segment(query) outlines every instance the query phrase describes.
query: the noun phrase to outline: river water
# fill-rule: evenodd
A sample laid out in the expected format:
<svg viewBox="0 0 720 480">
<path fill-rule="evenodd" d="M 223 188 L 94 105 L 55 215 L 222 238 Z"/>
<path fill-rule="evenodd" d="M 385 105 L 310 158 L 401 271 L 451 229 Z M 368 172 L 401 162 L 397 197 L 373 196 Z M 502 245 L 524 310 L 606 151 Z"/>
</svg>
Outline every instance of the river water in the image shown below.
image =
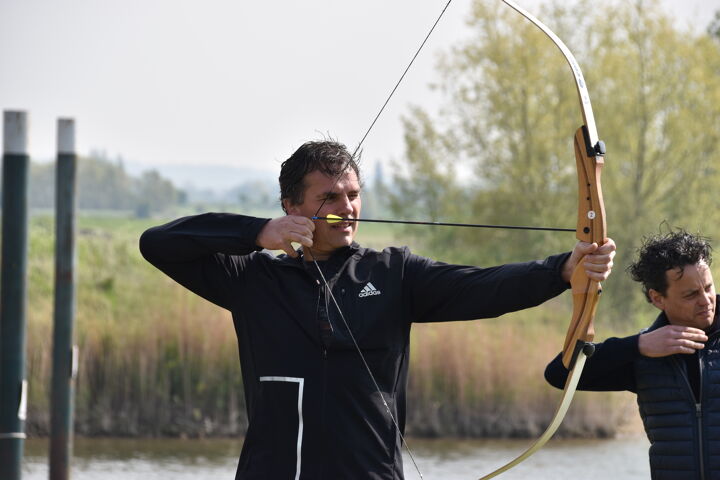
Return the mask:
<svg viewBox="0 0 720 480">
<path fill-rule="evenodd" d="M 155 480 L 171 478 L 175 480 L 233 479 L 242 441 L 222 439 L 202 440 L 155 439 L 81 439 L 76 439 L 71 477 L 75 480 Z M 647 453 L 649 444 L 644 437 L 632 437 L 609 440 L 552 440 L 542 449 L 523 463 L 498 477 L 502 480 L 556 480 L 570 478 L 581 478 L 585 480 L 645 480 L 650 477 Z M 425 480 L 461 480 L 476 479 L 500 466 L 524 450 L 531 442 L 523 440 L 432 440 L 408 439 Z M 23 480 L 48 480 L 47 440 L 31 439 L 26 442 Z M 419 476 L 406 455 L 405 462 L 406 480 L 419 480 Z"/>
</svg>

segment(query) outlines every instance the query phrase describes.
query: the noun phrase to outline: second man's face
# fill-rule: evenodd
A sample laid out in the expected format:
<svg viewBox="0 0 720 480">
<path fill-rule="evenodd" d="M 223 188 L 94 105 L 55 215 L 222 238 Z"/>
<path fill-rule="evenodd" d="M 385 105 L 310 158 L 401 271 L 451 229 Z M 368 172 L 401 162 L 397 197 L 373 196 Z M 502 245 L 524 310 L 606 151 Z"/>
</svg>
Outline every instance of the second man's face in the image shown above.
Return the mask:
<svg viewBox="0 0 720 480">
<path fill-rule="evenodd" d="M 650 290 L 652 300 L 654 305 L 664 311 L 671 324 L 693 327 L 707 331 L 714 321 L 716 305 L 716 294 L 712 274 L 707 264 L 702 261 L 697 264 L 685 266 L 682 270 L 670 270 L 666 272 L 668 283 L 666 294 L 662 295 L 654 290 Z"/>
<path fill-rule="evenodd" d="M 308 174 L 304 177 L 305 190 L 302 204 L 296 205 L 289 205 L 288 214 L 304 216 L 309 218 L 316 215 L 322 217 L 332 214 L 344 218 L 359 218 L 361 208 L 360 185 L 356 173 L 351 168 L 338 179 L 327 175 L 319 171 L 315 171 Z M 338 248 L 348 246 L 352 243 L 357 232 L 358 222 L 340 222 L 331 224 L 325 221 L 315 221 L 315 230 L 313 236 L 313 246 L 311 250 L 318 259 L 325 258 Z"/>
</svg>

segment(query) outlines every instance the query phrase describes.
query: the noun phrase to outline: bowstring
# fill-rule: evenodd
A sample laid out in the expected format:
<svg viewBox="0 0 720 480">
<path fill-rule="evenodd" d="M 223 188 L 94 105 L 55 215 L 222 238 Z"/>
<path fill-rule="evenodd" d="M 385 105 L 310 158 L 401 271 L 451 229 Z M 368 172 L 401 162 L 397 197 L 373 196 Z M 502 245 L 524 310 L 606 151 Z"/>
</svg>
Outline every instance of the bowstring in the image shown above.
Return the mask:
<svg viewBox="0 0 720 480">
<path fill-rule="evenodd" d="M 397 431 L 403 445 L 407 452 L 420 478 L 424 478 L 419 468 L 414 455 L 412 451 L 407 443 L 403 434 L 395 417 L 392 413 L 385 397 L 381 390 L 377 381 L 366 359 L 362 353 L 355 337 L 351 330 L 349 325 L 322 271 L 313 256 L 313 262 L 326 288 L 326 290 L 336 308 L 343 323 L 356 350 L 359 354 L 366 371 L 367 371 L 382 402 Z"/>
<path fill-rule="evenodd" d="M 330 190 L 331 192 L 352 161 L 354 161 L 364 142 L 391 99 L 431 35 L 448 8 L 452 0 L 448 0 L 447 2 L 417 49 L 406 67 L 367 129 L 350 157 L 345 162 L 339 172 L 336 176 Z M 314 216 L 317 216 L 327 200 L 326 196 Z"/>
<path fill-rule="evenodd" d="M 320 276 L 327 291 L 335 306 L 356 350 L 359 355 L 390 418 L 400 438 L 401 442 L 408 454 L 420 478 L 424 478 L 417 463 L 414 455 L 408 445 L 396 419 L 392 413 L 388 404 L 371 369 L 356 340 L 342 311 L 339 306 L 325 277 L 309 246 L 307 249 L 312 261 Z M 363 144 L 416 59 L 424 47 L 426 43 L 448 8 L 452 0 L 448 0 L 419 46 L 401 75 L 367 129 L 351 155 L 345 162 L 331 185 L 330 191 L 332 191 L 350 165 L 356 158 Z M 320 211 L 325 204 L 329 197 L 325 196 L 313 217 L 318 217 Z"/>
</svg>

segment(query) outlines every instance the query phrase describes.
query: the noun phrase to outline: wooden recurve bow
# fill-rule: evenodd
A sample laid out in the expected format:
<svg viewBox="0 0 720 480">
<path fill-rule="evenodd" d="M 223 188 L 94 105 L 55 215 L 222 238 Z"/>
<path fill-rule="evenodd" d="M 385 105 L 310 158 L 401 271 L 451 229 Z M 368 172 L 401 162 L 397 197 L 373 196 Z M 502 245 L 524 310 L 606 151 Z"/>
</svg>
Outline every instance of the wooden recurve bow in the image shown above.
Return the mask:
<svg viewBox="0 0 720 480">
<path fill-rule="evenodd" d="M 572 53 L 560 38 L 538 19 L 511 0 L 502 0 L 508 5 L 526 18 L 546 34 L 562 52 L 572 70 L 579 98 L 584 124 L 577 129 L 574 138 L 574 149 L 576 158 L 578 177 L 578 212 L 576 236 L 580 241 L 602 245 L 607 238 L 606 219 L 601 187 L 601 171 L 604 163 L 605 145 L 599 140 L 589 96 L 582 72 Z M 541 448 L 552 436 L 561 424 L 570 405 L 587 358 L 594 352 L 594 346 L 590 343 L 594 336 L 593 320 L 602 289 L 600 283 L 587 277 L 582 258 L 577 264 L 571 278 L 571 289 L 573 297 L 573 314 L 563 347 L 562 359 L 564 366 L 570 370 L 560 403 L 552 420 L 541 436 L 526 450 L 516 458 L 505 465 L 484 476 L 480 480 L 490 479 L 516 466 Z"/>
</svg>

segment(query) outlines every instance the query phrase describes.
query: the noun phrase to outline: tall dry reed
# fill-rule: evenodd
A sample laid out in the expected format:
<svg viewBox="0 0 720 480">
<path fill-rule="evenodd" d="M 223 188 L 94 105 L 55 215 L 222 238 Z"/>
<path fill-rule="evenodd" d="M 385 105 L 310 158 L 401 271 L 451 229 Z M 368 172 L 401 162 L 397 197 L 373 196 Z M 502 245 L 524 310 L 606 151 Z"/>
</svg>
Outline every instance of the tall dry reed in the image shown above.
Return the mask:
<svg viewBox="0 0 720 480">
<path fill-rule="evenodd" d="M 76 392 L 76 432 L 88 435 L 200 436 L 242 434 L 247 423 L 235 335 L 230 314 L 191 294 L 145 262 L 137 250 L 137 239 L 147 223 L 131 220 L 81 218 L 79 228 L 76 340 L 81 352 Z M 407 424 L 409 434 L 428 436 L 535 436 L 549 422 L 560 394 L 543 382 L 543 368 L 561 347 L 569 309 L 561 300 L 540 308 L 492 320 L 414 326 L 408 394 L 409 404 Z M 52 353 L 53 225 L 49 217 L 34 217 L 31 226 L 27 373 L 30 383 L 28 432 L 46 435 L 49 424 L 49 391 Z M 611 435 L 629 412 L 627 396 L 590 394 L 579 398 L 564 425 L 565 435 Z"/>
<path fill-rule="evenodd" d="M 412 339 L 412 357 L 409 384 L 409 404 L 408 423 L 410 433 L 423 436 L 518 437 L 537 437 L 549 423 L 560 400 L 561 392 L 544 381 L 544 367 L 560 352 L 564 338 L 562 323 L 570 320 L 569 312 L 560 301 L 552 301 L 549 305 L 488 320 L 416 325 Z M 627 405 L 633 401 L 632 395 L 624 393 L 584 393 L 579 393 L 560 431 L 559 435 L 597 437 L 612 436 L 634 411 Z"/>
</svg>

